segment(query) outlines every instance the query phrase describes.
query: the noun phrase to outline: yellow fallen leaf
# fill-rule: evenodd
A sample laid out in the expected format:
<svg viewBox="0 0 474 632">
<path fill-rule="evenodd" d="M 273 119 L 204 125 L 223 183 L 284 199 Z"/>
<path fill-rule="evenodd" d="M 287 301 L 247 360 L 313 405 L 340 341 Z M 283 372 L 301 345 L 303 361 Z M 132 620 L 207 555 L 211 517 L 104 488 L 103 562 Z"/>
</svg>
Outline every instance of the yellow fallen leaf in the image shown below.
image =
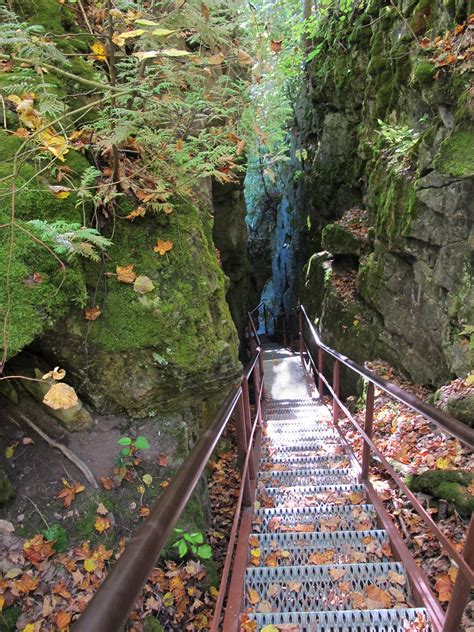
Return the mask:
<svg viewBox="0 0 474 632">
<path fill-rule="evenodd" d="M 65 160 L 64 155 L 69 152 L 67 138 L 56 133 L 53 128 L 49 127 L 38 134 L 37 138 L 46 148 L 49 151 L 62 162 Z"/>
<path fill-rule="evenodd" d="M 248 591 L 248 598 L 250 603 L 254 605 L 258 603 L 260 600 L 260 596 L 257 591 L 251 588 Z"/>
<path fill-rule="evenodd" d="M 267 625 L 261 629 L 261 632 L 279 632 L 279 628 L 272 624 L 268 625 Z"/>
<path fill-rule="evenodd" d="M 76 392 L 72 387 L 64 383 L 58 383 L 51 386 L 51 387 L 43 399 L 43 403 L 54 410 L 63 409 L 68 409 L 76 406 L 79 402 Z"/>
<path fill-rule="evenodd" d="M 66 199 L 70 195 L 71 191 L 71 189 L 67 187 L 55 185 L 49 185 L 48 187 L 49 189 L 53 194 L 55 198 L 62 200 L 62 199 Z"/>
<path fill-rule="evenodd" d="M 142 478 L 143 482 L 148 486 L 152 484 L 153 478 L 150 474 L 146 473 Z"/>
<path fill-rule="evenodd" d="M 5 456 L 7 459 L 12 458 L 13 455 L 15 450 L 18 445 L 18 443 L 20 442 L 16 441 L 5 449 Z"/>
<path fill-rule="evenodd" d="M 436 461 L 436 466 L 440 469 L 448 469 L 450 465 L 450 462 L 448 458 L 446 457 L 439 457 Z"/>
<path fill-rule="evenodd" d="M 110 522 L 108 518 L 100 516 L 96 518 L 95 523 L 95 529 L 100 533 L 102 533 L 111 527 Z"/>
<path fill-rule="evenodd" d="M 88 572 L 92 572 L 96 569 L 97 565 L 97 561 L 91 558 L 89 558 L 84 560 L 84 569 Z"/>
<path fill-rule="evenodd" d="M 91 50 L 93 54 L 93 57 L 98 61 L 106 61 L 107 57 L 107 50 L 104 44 L 101 43 L 97 41 L 91 45 Z"/>
<path fill-rule="evenodd" d="M 168 592 L 163 595 L 163 597 L 162 602 L 165 607 L 169 607 L 173 605 L 174 601 L 174 597 L 172 593 L 170 592 Z"/>
<path fill-rule="evenodd" d="M 2 612 L 5 601 L 4 597 L 2 596 L 0 596 L 0 612 Z"/>
<path fill-rule="evenodd" d="M 253 63 L 253 59 L 249 54 L 244 51 L 240 49 L 237 52 L 237 62 L 242 65 L 252 65 Z"/>
</svg>

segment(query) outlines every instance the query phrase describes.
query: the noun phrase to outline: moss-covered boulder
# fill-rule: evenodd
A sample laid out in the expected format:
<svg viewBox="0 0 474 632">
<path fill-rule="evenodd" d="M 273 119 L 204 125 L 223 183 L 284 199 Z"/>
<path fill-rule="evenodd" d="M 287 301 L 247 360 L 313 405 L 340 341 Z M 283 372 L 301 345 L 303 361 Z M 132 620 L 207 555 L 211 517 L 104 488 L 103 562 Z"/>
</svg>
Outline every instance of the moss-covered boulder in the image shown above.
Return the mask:
<svg viewBox="0 0 474 632">
<path fill-rule="evenodd" d="M 412 491 L 424 493 L 451 502 L 462 515 L 469 516 L 474 510 L 474 498 L 470 487 L 474 479 L 474 473 L 458 470 L 431 470 L 418 475 L 410 475 L 406 480 L 407 485 Z"/>
<path fill-rule="evenodd" d="M 324 249 L 335 255 L 350 255 L 359 256 L 367 250 L 367 240 L 359 238 L 351 231 L 348 228 L 337 223 L 326 225 L 322 233 L 322 244 Z"/>
</svg>

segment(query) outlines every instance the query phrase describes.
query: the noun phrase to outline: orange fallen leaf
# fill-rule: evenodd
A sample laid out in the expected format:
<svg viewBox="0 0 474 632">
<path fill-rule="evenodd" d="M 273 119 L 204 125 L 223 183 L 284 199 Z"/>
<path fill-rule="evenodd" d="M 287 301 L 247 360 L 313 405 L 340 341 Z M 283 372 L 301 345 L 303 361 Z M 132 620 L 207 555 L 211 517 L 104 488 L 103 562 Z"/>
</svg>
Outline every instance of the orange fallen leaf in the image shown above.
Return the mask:
<svg viewBox="0 0 474 632">
<path fill-rule="evenodd" d="M 57 626 L 60 630 L 64 629 L 68 626 L 70 622 L 72 617 L 71 613 L 62 611 L 56 614 L 55 618 L 55 622 Z"/>
<path fill-rule="evenodd" d="M 63 409 L 68 409 L 76 406 L 79 402 L 77 395 L 74 388 L 64 383 L 56 383 L 58 384 L 53 384 L 43 399 L 43 403 L 54 410 Z"/>
<path fill-rule="evenodd" d="M 129 264 L 124 266 L 117 266 L 116 268 L 117 280 L 122 283 L 130 284 L 134 283 L 137 275 L 134 271 L 134 264 Z"/>
<path fill-rule="evenodd" d="M 101 314 L 102 313 L 100 308 L 96 304 L 96 306 L 88 308 L 86 308 L 84 314 L 84 318 L 89 321 L 95 321 Z"/>
<path fill-rule="evenodd" d="M 158 240 L 156 245 L 154 246 L 153 250 L 158 253 L 161 255 L 159 256 L 164 256 L 167 252 L 171 251 L 173 247 L 173 242 L 171 241 Z"/>
<path fill-rule="evenodd" d="M 63 479 L 63 483 L 64 487 L 57 495 L 57 497 L 63 499 L 63 503 L 65 507 L 69 507 L 75 498 L 77 494 L 85 490 L 85 486 L 78 482 L 76 482 L 71 485 L 67 480 Z"/>
</svg>

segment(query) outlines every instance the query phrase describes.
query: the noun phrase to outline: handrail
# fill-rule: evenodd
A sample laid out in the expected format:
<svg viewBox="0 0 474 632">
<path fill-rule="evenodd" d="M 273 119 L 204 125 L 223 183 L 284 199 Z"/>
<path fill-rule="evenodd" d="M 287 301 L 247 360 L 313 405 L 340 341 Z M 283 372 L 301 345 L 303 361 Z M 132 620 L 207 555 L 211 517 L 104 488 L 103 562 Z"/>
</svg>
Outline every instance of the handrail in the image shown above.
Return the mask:
<svg viewBox="0 0 474 632">
<path fill-rule="evenodd" d="M 392 540 L 399 556 L 410 570 L 409 574 L 420 598 L 428 609 L 434 628 L 442 632 L 454 632 L 459 629 L 461 618 L 469 596 L 470 589 L 474 582 L 474 516 L 472 516 L 467 534 L 463 557 L 459 554 L 399 475 L 373 440 L 374 394 L 375 385 L 391 396 L 433 422 L 445 432 L 455 437 L 470 447 L 474 447 L 474 431 L 450 416 L 363 367 L 324 344 L 319 334 L 308 316 L 305 307 L 301 305 L 290 313 L 299 315 L 299 353 L 305 370 L 311 369 L 318 378 L 318 387 L 321 397 L 324 383 L 332 397 L 333 421 L 347 449 L 352 461 L 354 461 L 361 480 L 365 483 L 368 496 L 377 507 L 378 515 L 386 529 L 390 531 Z M 458 572 L 448 610 L 444 613 L 439 602 L 434 595 L 422 571 L 417 566 L 412 555 L 398 534 L 378 495 L 369 480 L 370 461 L 372 454 L 376 456 L 379 462 L 395 483 L 400 491 L 407 497 L 428 528 L 438 539 L 445 552 L 457 566 Z M 341 364 L 358 373 L 368 381 L 367 398 L 365 412 L 365 429 L 361 426 L 341 400 L 339 395 L 340 369 Z M 362 438 L 362 465 L 358 460 L 337 422 L 341 412 L 346 416 Z M 334 372 L 332 385 L 323 374 L 323 351 L 334 357 Z M 306 342 L 304 333 L 306 323 L 318 351 L 317 365 Z M 283 329 L 284 338 L 286 339 L 286 314 L 282 314 L 285 321 Z M 308 367 L 304 358 L 307 353 L 309 360 Z"/>
<path fill-rule="evenodd" d="M 205 469 L 210 457 L 236 407 L 246 413 L 238 415 L 237 435 L 240 450 L 244 449 L 241 469 L 242 479 L 237 513 L 243 502 L 250 503 L 249 471 L 253 458 L 253 439 L 256 427 L 262 417 L 263 374 L 258 334 L 253 326 L 253 333 L 258 344 L 242 375 L 242 382 L 233 388 L 224 401 L 212 423 L 203 433 L 167 487 L 157 500 L 145 521 L 135 532 L 122 553 L 78 620 L 73 627 L 74 632 L 118 632 L 126 625 L 128 617 L 160 554 Z M 257 400 L 255 420 L 252 429 L 245 427 L 250 411 L 248 381 L 253 372 Z"/>
<path fill-rule="evenodd" d="M 431 405 L 414 395 L 403 390 L 399 387 L 369 370 L 324 344 L 310 319 L 303 305 L 300 307 L 316 343 L 323 350 L 343 364 L 367 379 L 402 403 L 434 422 L 438 427 L 447 432 L 470 448 L 474 448 L 474 429 L 460 422 L 450 415 Z"/>
</svg>

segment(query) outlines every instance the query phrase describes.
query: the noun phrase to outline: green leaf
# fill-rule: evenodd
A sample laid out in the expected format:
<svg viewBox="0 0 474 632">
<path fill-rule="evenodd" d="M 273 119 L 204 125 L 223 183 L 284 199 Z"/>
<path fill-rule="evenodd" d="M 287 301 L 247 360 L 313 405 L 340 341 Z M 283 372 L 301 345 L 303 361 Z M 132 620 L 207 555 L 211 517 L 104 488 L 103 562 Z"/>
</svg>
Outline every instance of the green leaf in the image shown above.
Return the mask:
<svg viewBox="0 0 474 632">
<path fill-rule="evenodd" d="M 174 531 L 177 533 L 184 533 L 184 530 L 179 528 L 175 528 Z"/>
<path fill-rule="evenodd" d="M 204 537 L 202 533 L 198 532 L 191 534 L 190 535 L 191 539 L 193 543 L 198 544 L 202 544 L 204 541 Z"/>
<path fill-rule="evenodd" d="M 178 544 L 178 551 L 181 558 L 185 556 L 188 550 L 188 546 L 184 540 L 185 539 L 181 539 Z"/>
<path fill-rule="evenodd" d="M 121 454 L 125 456 L 129 455 L 131 451 L 130 448 L 126 447 L 121 450 Z"/>
<path fill-rule="evenodd" d="M 145 19 L 137 19 L 136 21 L 135 19 L 135 24 L 137 24 L 141 26 L 159 26 L 159 24 L 160 23 Z"/>
<path fill-rule="evenodd" d="M 203 559 L 210 559 L 212 556 L 212 550 L 209 544 L 204 544 L 198 547 L 197 554 L 198 556 Z"/>
<path fill-rule="evenodd" d="M 132 439 L 128 437 L 123 437 L 118 440 L 118 444 L 121 445 L 128 446 L 132 444 Z"/>
<path fill-rule="evenodd" d="M 151 448 L 148 439 L 144 436 L 138 436 L 135 441 L 134 444 L 136 448 L 142 450 Z"/>
<path fill-rule="evenodd" d="M 157 36 L 160 37 L 165 37 L 170 35 L 176 32 L 175 30 L 171 30 L 162 28 L 157 28 L 152 31 L 152 34 Z"/>
</svg>

